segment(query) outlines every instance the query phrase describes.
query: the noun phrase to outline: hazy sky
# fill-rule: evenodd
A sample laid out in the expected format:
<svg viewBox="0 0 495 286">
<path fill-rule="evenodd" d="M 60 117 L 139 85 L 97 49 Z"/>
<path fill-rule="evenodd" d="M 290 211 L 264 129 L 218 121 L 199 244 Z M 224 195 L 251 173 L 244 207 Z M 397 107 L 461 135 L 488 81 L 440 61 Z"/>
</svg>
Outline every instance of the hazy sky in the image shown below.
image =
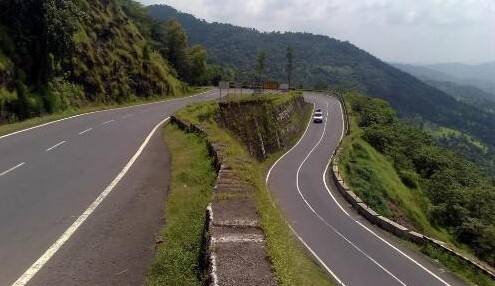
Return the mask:
<svg viewBox="0 0 495 286">
<path fill-rule="evenodd" d="M 256 28 L 263 31 L 293 31 L 308 32 L 327 35 L 342 40 L 347 40 L 386 61 L 413 63 L 461 62 L 474 63 L 495 60 L 495 0 L 240 0 L 140 0 L 145 4 L 167 4 L 181 11 L 189 13 L 208 21 L 215 21 Z"/>
</svg>

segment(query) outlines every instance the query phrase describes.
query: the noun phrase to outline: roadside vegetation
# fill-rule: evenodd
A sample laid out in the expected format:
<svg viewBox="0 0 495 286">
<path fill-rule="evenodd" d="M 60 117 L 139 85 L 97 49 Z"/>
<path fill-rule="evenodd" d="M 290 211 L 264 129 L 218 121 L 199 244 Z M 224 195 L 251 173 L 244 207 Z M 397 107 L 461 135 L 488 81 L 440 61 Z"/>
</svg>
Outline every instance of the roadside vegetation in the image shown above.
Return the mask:
<svg viewBox="0 0 495 286">
<path fill-rule="evenodd" d="M 344 177 L 355 192 L 369 205 L 381 214 L 427 235 L 444 241 L 468 253 L 473 254 L 493 266 L 495 262 L 495 189 L 492 178 L 486 176 L 477 166 L 455 153 L 439 146 L 431 136 L 419 129 L 411 127 L 398 119 L 394 111 L 385 101 L 365 97 L 355 93 L 348 93 L 345 98 L 350 108 L 352 134 L 344 139 L 342 156 L 340 162 Z M 424 252 L 440 260 L 464 277 L 480 285 L 493 285 L 493 281 L 468 267 L 448 261 L 445 256 L 431 249 L 423 249 Z"/>
<path fill-rule="evenodd" d="M 62 113 L 74 114 L 81 110 L 94 110 L 106 105 L 117 105 L 131 102 L 152 100 L 159 97 L 171 97 L 181 96 L 188 92 L 188 86 L 209 85 L 218 78 L 221 70 L 207 63 L 208 55 L 205 49 L 199 45 L 189 46 L 187 36 L 177 21 L 159 22 L 151 19 L 142 5 L 132 0 L 111 0 L 103 1 L 81 0 L 56 0 L 36 1 L 0 0 L 0 125 L 23 121 L 31 118 Z"/>
<path fill-rule="evenodd" d="M 267 169 L 281 153 L 273 154 L 267 159 L 263 161 L 258 161 L 251 156 L 244 145 L 235 138 L 233 134 L 222 128 L 216 123 L 215 118 L 219 108 L 217 103 L 204 103 L 190 106 L 180 111 L 177 116 L 192 123 L 201 125 L 208 134 L 208 140 L 212 142 L 220 142 L 226 146 L 226 156 L 227 164 L 236 170 L 238 176 L 250 183 L 257 190 L 254 195 L 261 218 L 262 227 L 267 237 L 267 249 L 279 284 L 287 286 L 292 285 L 334 285 L 327 274 L 313 260 L 295 237 L 288 226 L 280 210 L 274 204 L 265 184 L 265 177 Z M 304 117 L 303 122 L 307 122 L 310 115 L 309 111 Z"/>
<path fill-rule="evenodd" d="M 476 163 L 484 172 L 492 176 L 495 176 L 495 150 L 493 146 L 482 142 L 476 138 L 458 130 L 449 128 L 436 126 L 431 124 L 422 124 L 425 131 L 433 136 L 440 145 L 464 156 L 471 161 Z"/>
<path fill-rule="evenodd" d="M 202 247 L 206 205 L 211 201 L 212 190 L 216 176 L 205 140 L 195 134 L 187 134 L 173 125 L 166 125 L 164 135 L 165 140 L 171 155 L 171 172 L 169 193 L 165 208 L 165 215 L 166 225 L 160 234 L 164 242 L 158 246 L 156 257 L 147 279 L 147 285 L 202 285 L 202 271 L 200 263 L 202 256 Z"/>
<path fill-rule="evenodd" d="M 189 87 L 185 93 L 179 96 L 169 97 L 136 98 L 124 103 L 110 103 L 106 104 L 102 103 L 92 103 L 87 106 L 79 108 L 70 108 L 63 111 L 32 118 L 26 120 L 13 123 L 0 125 L 0 136 L 28 128 L 73 116 L 90 112 L 106 110 L 117 108 L 128 107 L 136 105 L 156 102 L 195 95 L 210 90 L 210 87 Z"/>
</svg>

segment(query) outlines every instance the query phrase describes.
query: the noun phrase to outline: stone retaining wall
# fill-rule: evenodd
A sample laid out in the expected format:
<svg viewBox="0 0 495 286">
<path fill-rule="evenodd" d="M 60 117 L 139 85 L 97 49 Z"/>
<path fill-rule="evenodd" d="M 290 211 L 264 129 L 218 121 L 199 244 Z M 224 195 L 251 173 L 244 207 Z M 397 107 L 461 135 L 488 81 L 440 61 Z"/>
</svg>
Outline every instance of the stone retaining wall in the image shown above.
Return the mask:
<svg viewBox="0 0 495 286">
<path fill-rule="evenodd" d="M 277 285 L 265 247 L 265 235 L 260 226 L 260 221 L 252 194 L 255 190 L 240 178 L 236 176 L 236 172 L 229 166 L 225 164 L 225 146 L 221 144 L 207 141 L 209 146 L 210 154 L 214 160 L 218 175 L 214 189 L 214 200 L 207 208 L 207 218 L 205 224 L 205 255 L 204 260 L 206 272 L 206 285 L 217 286 L 246 286 L 250 285 L 271 286 Z M 193 132 L 208 139 L 207 133 L 199 126 L 194 125 L 172 116 L 171 123 L 188 132 Z"/>
</svg>

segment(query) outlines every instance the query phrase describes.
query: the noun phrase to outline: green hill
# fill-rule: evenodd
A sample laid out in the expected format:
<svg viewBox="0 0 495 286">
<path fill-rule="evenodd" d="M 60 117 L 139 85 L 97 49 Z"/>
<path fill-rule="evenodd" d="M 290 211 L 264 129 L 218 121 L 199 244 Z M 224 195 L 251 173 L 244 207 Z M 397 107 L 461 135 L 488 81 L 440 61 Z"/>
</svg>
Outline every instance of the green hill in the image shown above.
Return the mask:
<svg viewBox="0 0 495 286">
<path fill-rule="evenodd" d="M 351 135 L 345 138 L 339 164 L 346 180 L 354 191 L 369 205 L 381 214 L 392 218 L 413 229 L 455 245 L 467 252 L 474 254 L 491 265 L 495 265 L 495 190 L 493 178 L 483 174 L 479 167 L 468 161 L 457 153 L 443 148 L 436 143 L 433 137 L 397 118 L 394 110 L 385 101 L 362 96 L 357 93 L 347 93 L 345 98 L 351 111 Z M 491 280 L 479 277 L 478 285 L 492 285 Z"/>
<path fill-rule="evenodd" d="M 132 1 L 114 0 L 99 1 L 95 0 L 2 0 L 0 4 L 0 123 L 10 122 L 30 117 L 85 105 L 90 102 L 124 102 L 136 97 L 164 96 L 175 95 L 184 92 L 184 85 L 174 76 L 174 72 L 160 54 L 152 50 L 150 43 L 136 23 L 124 11 L 123 7 Z"/>
<path fill-rule="evenodd" d="M 403 116 L 434 122 L 439 125 L 457 129 L 475 136 L 490 144 L 495 146 L 495 117 L 461 102 L 450 96 L 385 63 L 373 56 L 349 43 L 323 36 L 304 33 L 283 33 L 277 32 L 263 33 L 251 28 L 245 28 L 219 23 L 209 23 L 164 5 L 148 6 L 149 14 L 157 20 L 177 19 L 187 32 L 191 42 L 201 44 L 207 48 L 213 61 L 236 70 L 237 79 L 243 81 L 251 81 L 256 64 L 256 56 L 259 51 L 265 51 L 267 56 L 266 78 L 286 82 L 286 47 L 292 47 L 294 51 L 294 81 L 297 86 L 323 88 L 331 86 L 335 87 L 356 88 L 368 95 L 388 100 L 399 112 Z"/>
</svg>

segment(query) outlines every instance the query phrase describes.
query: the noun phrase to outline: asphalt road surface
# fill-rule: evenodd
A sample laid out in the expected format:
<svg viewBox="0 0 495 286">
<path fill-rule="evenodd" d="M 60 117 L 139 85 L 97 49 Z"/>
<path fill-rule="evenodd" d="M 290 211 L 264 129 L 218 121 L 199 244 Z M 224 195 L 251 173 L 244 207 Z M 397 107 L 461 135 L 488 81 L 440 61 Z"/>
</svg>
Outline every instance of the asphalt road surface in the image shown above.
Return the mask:
<svg viewBox="0 0 495 286">
<path fill-rule="evenodd" d="M 162 214 L 168 182 L 167 174 L 168 164 L 167 152 L 161 139 L 161 128 L 156 128 L 141 156 L 133 158 L 145 139 L 158 123 L 189 103 L 217 98 L 220 94 L 215 90 L 199 96 L 89 114 L 0 138 L 0 285 L 12 285 L 15 281 L 19 285 L 142 285 L 147 266 L 146 261 L 152 261 L 154 236 L 162 223 Z M 113 185 L 125 166 L 136 158 L 134 164 L 118 184 Z"/>
<path fill-rule="evenodd" d="M 323 108 L 326 121 L 322 124 L 310 124 L 305 134 L 299 143 L 274 165 L 266 180 L 278 203 L 283 210 L 295 232 L 326 269 L 341 285 L 356 286 L 367 285 L 371 286 L 408 285 L 422 286 L 451 285 L 465 285 L 430 259 L 409 249 L 399 240 L 369 224 L 352 210 L 340 197 L 334 186 L 325 174 L 329 160 L 343 134 L 343 123 L 342 110 L 339 102 L 336 98 L 314 93 L 305 93 L 306 100 L 315 104 L 316 108 Z"/>
</svg>

